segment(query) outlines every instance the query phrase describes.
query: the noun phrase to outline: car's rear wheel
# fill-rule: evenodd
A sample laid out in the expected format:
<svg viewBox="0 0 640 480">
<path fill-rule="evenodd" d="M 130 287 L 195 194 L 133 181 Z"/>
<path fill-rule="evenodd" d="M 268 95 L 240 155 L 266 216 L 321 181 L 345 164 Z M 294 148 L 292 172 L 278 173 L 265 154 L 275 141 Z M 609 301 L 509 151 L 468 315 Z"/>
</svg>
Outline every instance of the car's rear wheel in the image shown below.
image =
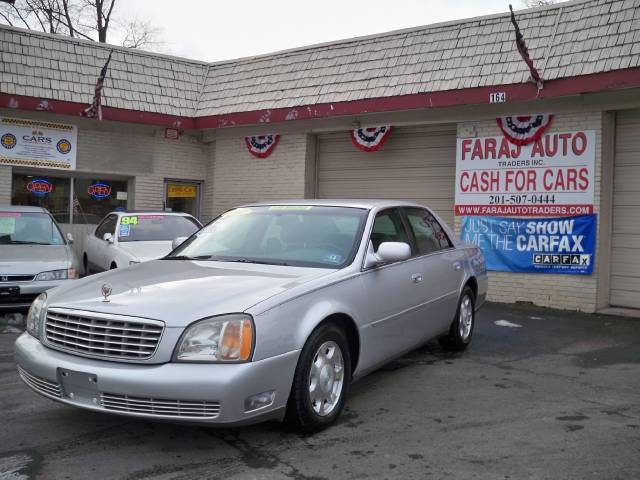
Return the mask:
<svg viewBox="0 0 640 480">
<path fill-rule="evenodd" d="M 465 286 L 459 300 L 455 317 L 447 334 L 439 339 L 441 346 L 447 350 L 454 351 L 462 351 L 466 349 L 471 340 L 475 323 L 475 300 L 473 292 L 469 286 Z"/>
<path fill-rule="evenodd" d="M 311 335 L 304 346 L 299 359 L 287 407 L 286 419 L 288 423 L 305 432 L 316 432 L 332 424 L 338 417 L 344 406 L 351 378 L 351 362 L 347 339 L 344 331 L 334 324 L 328 323 L 319 326 Z"/>
<path fill-rule="evenodd" d="M 89 275 L 88 262 L 88 258 L 86 252 L 83 256 L 83 274 L 86 275 L 84 276 Z"/>
<path fill-rule="evenodd" d="M 114 262 L 112 262 L 110 266 L 110 268 L 111 270 L 116 269 L 118 268 L 116 263 Z"/>
</svg>

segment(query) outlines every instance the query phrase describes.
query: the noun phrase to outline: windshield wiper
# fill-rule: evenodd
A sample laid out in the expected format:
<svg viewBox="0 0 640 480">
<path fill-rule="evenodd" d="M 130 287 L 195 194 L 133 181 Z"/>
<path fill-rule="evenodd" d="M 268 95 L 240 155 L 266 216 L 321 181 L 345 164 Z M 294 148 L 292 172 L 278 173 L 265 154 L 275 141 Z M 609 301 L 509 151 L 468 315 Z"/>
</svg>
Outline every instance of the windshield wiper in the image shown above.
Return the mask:
<svg viewBox="0 0 640 480">
<path fill-rule="evenodd" d="M 220 261 L 228 262 L 241 263 L 246 263 L 257 264 L 268 265 L 287 266 L 291 265 L 285 262 L 269 261 L 242 258 L 240 259 L 232 259 L 228 260 L 224 259 L 220 259 Z"/>
<path fill-rule="evenodd" d="M 166 260 L 206 260 L 211 259 L 211 255 L 204 255 L 192 257 L 190 256 L 181 255 L 177 255 L 175 256 L 167 256 L 163 258 Z"/>
<path fill-rule="evenodd" d="M 7 243 L 8 244 L 12 244 L 31 245 L 53 245 L 49 243 L 38 242 L 30 241 L 26 241 L 12 240 Z"/>
</svg>

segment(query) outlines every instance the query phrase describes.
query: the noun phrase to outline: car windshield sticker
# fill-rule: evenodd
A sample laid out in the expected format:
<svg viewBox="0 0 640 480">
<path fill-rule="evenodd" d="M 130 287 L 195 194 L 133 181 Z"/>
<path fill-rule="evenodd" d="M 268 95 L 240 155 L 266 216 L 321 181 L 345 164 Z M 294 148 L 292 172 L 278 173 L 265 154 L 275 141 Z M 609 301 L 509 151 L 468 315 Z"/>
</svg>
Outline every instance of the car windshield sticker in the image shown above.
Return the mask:
<svg viewBox="0 0 640 480">
<path fill-rule="evenodd" d="M 297 211 L 306 211 L 310 210 L 314 207 L 313 206 L 307 205 L 275 205 L 277 206 L 273 206 L 269 207 L 269 210 L 273 210 L 278 211 L 287 210 L 292 211 L 290 210 Z"/>
<path fill-rule="evenodd" d="M 131 225 L 129 224 L 121 224 L 119 227 L 119 236 L 122 237 L 126 237 L 130 235 L 130 231 Z"/>
<path fill-rule="evenodd" d="M 326 254 L 323 260 L 328 263 L 335 264 L 340 264 L 342 263 L 344 258 L 342 255 L 336 254 Z"/>
<path fill-rule="evenodd" d="M 140 215 L 139 214 L 138 219 L 143 220 L 163 220 L 165 217 L 162 215 Z"/>
<path fill-rule="evenodd" d="M 0 214 L 0 235 L 11 235 L 15 233 L 15 227 L 16 215 L 10 214 Z"/>
<path fill-rule="evenodd" d="M 138 217 L 136 216 L 123 216 L 121 219 L 121 225 L 137 225 L 138 223 Z"/>
</svg>

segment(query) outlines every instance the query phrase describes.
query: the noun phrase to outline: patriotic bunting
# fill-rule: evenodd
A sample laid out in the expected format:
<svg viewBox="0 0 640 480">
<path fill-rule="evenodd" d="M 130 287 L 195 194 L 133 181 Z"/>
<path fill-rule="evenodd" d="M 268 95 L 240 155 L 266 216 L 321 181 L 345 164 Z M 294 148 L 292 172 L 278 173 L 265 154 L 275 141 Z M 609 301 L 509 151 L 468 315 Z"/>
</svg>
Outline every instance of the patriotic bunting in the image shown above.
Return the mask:
<svg viewBox="0 0 640 480">
<path fill-rule="evenodd" d="M 381 125 L 383 126 L 365 127 L 352 130 L 351 135 L 352 140 L 355 146 L 361 150 L 367 152 L 371 152 L 376 151 L 382 148 L 393 128 L 391 125 Z"/>
<path fill-rule="evenodd" d="M 514 116 L 500 117 L 496 119 L 499 126 L 506 138 L 512 143 L 516 145 L 525 145 L 536 142 L 545 132 L 552 122 L 553 118 L 553 114 L 539 114 L 527 116 Z"/>
<path fill-rule="evenodd" d="M 279 139 L 279 134 L 269 134 L 265 135 L 245 136 L 245 141 L 249 151 L 253 155 L 259 158 L 265 158 L 270 155 L 277 144 Z"/>
</svg>

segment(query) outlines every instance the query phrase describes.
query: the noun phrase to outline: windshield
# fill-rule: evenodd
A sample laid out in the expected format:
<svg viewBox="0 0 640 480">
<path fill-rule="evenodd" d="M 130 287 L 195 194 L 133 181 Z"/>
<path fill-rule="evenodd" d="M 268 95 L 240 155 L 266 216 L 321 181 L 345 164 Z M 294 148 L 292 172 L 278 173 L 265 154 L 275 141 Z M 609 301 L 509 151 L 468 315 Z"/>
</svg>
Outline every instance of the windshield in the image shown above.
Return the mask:
<svg viewBox="0 0 640 480">
<path fill-rule="evenodd" d="M 27 213 L 19 212 L 0 212 L 0 244 L 27 244 L 50 245 L 63 245 L 64 241 L 60 231 L 49 214 L 45 213 L 31 212 Z"/>
<path fill-rule="evenodd" d="M 125 215 L 120 217 L 118 229 L 118 241 L 123 242 L 146 241 L 170 241 L 178 237 L 189 237 L 200 228 L 200 227 L 193 218 L 184 216 L 155 214 L 151 215 L 136 214 L 134 215 Z"/>
<path fill-rule="evenodd" d="M 174 251 L 168 258 L 213 260 L 329 268 L 340 268 L 350 263 L 355 255 L 367 213 L 364 209 L 337 207 L 284 205 L 233 209 L 219 217 Z"/>
</svg>

